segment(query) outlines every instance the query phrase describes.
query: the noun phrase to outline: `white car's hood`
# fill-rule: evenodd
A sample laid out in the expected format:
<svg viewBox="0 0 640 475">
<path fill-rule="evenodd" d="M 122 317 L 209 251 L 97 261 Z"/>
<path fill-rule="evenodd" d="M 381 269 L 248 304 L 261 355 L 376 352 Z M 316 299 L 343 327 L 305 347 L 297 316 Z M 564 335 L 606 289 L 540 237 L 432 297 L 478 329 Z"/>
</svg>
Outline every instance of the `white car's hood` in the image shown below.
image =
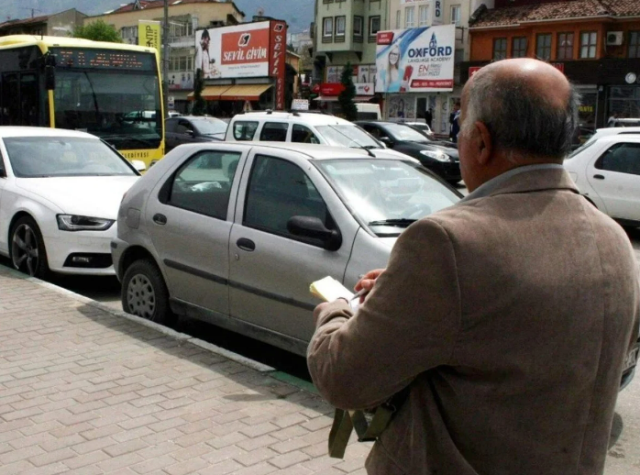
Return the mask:
<svg viewBox="0 0 640 475">
<path fill-rule="evenodd" d="M 54 204 L 61 209 L 62 213 L 110 219 L 116 219 L 120 203 L 124 194 L 137 180 L 139 176 L 117 176 L 105 177 L 98 176 L 94 177 L 61 177 L 39 178 L 16 178 L 16 184 L 19 188 L 41 197 Z"/>
</svg>

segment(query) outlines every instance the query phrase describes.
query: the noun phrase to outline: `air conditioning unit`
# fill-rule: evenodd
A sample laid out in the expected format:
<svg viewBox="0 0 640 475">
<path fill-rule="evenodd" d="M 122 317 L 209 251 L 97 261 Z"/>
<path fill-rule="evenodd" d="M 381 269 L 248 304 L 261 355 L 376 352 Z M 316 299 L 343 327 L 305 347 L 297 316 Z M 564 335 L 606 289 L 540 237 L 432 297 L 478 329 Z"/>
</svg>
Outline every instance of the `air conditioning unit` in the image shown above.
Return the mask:
<svg viewBox="0 0 640 475">
<path fill-rule="evenodd" d="M 624 34 L 622 31 L 611 31 L 606 33 L 606 45 L 609 46 L 619 46 L 623 44 Z"/>
</svg>

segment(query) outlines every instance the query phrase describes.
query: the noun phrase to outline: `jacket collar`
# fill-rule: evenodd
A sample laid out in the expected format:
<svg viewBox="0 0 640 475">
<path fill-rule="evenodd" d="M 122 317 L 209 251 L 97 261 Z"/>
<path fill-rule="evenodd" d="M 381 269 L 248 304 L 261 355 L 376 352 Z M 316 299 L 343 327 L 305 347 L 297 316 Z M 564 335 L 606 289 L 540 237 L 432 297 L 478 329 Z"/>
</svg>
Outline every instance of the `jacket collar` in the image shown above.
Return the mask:
<svg viewBox="0 0 640 475">
<path fill-rule="evenodd" d="M 579 191 L 574 183 L 562 165 L 556 164 L 545 164 L 543 165 L 531 165 L 516 168 L 500 175 L 485 183 L 461 200 L 460 202 L 467 202 L 476 199 L 503 194 L 516 193 L 522 193 L 545 190 L 556 189 L 564 189 L 572 191 L 579 194 Z"/>
</svg>

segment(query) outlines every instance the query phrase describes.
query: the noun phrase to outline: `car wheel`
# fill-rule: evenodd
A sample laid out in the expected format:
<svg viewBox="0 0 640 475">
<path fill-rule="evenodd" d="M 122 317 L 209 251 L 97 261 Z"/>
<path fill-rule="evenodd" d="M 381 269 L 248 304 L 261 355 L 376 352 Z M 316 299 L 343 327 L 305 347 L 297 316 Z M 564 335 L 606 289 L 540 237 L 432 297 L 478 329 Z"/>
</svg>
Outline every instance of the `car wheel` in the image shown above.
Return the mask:
<svg viewBox="0 0 640 475">
<path fill-rule="evenodd" d="M 160 324 L 173 324 L 173 317 L 169 306 L 168 291 L 160 271 L 156 265 L 147 259 L 135 261 L 126 271 L 123 278 L 121 299 L 124 311 Z"/>
<path fill-rule="evenodd" d="M 49 272 L 46 251 L 42 235 L 36 223 L 31 217 L 26 216 L 17 220 L 12 228 L 10 242 L 10 256 L 14 268 L 33 277 L 45 278 Z"/>
</svg>

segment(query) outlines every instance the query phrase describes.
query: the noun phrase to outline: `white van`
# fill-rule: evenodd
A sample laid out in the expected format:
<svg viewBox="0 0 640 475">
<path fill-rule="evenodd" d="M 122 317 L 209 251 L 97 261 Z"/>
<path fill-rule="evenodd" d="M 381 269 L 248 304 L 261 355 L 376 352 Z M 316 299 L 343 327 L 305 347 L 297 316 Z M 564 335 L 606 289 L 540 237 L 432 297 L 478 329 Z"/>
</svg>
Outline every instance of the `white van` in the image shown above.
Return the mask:
<svg viewBox="0 0 640 475">
<path fill-rule="evenodd" d="M 357 115 L 357 121 L 366 120 L 368 121 L 373 120 L 381 120 L 382 118 L 381 109 L 379 104 L 365 103 L 355 103 L 358 112 Z"/>
</svg>

